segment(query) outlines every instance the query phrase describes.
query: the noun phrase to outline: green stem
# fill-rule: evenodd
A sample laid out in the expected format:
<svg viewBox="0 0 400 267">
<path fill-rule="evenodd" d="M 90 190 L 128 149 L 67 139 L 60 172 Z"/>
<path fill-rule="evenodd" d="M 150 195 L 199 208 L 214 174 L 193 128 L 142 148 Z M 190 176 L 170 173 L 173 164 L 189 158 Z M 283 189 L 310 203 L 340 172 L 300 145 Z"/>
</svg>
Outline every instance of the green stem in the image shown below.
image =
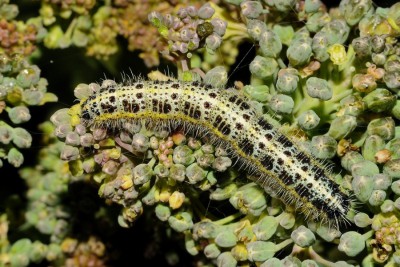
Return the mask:
<svg viewBox="0 0 400 267">
<path fill-rule="evenodd" d="M 224 218 L 217 221 L 213 221 L 218 225 L 224 225 L 230 223 L 236 219 L 242 216 L 243 216 L 243 214 L 239 212 L 238 213 L 230 215 L 230 216 Z"/>
</svg>

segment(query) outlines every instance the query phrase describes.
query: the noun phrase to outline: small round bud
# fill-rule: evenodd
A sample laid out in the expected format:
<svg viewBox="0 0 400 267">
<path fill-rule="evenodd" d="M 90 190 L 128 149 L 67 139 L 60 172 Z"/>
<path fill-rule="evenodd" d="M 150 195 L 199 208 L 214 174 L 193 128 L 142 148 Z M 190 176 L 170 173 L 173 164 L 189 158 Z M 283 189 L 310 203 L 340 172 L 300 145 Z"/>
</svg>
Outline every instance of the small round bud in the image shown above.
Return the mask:
<svg viewBox="0 0 400 267">
<path fill-rule="evenodd" d="M 174 150 L 173 155 L 173 159 L 174 163 L 178 164 L 182 164 L 186 166 L 187 166 L 194 162 L 195 160 L 195 158 L 192 151 L 188 146 L 184 145 L 180 146 L 177 146 Z"/>
<path fill-rule="evenodd" d="M 157 205 L 155 209 L 155 213 L 158 219 L 162 221 L 167 221 L 171 215 L 171 209 L 168 207 L 162 204 L 157 204 Z"/>
<path fill-rule="evenodd" d="M 316 98 L 323 100 L 328 100 L 332 98 L 333 93 L 332 89 L 326 80 L 314 77 L 310 77 L 306 82 L 306 86 L 307 92 L 311 97 Z"/>
<path fill-rule="evenodd" d="M 256 76 L 260 78 L 265 78 L 270 77 L 275 73 L 276 73 L 278 69 L 278 65 L 275 59 L 274 59 L 270 57 L 265 57 L 259 56 L 257 55 L 254 60 L 250 63 L 250 72 Z"/>
<path fill-rule="evenodd" d="M 186 175 L 188 179 L 189 183 L 194 184 L 199 182 L 205 179 L 207 175 L 207 171 L 201 168 L 197 163 L 194 163 L 192 164 L 186 168 Z"/>
<path fill-rule="evenodd" d="M 266 259 L 272 258 L 275 253 L 276 247 L 275 243 L 270 242 L 258 241 L 253 241 L 255 242 L 250 242 L 246 244 L 246 247 L 248 252 L 248 256 L 249 260 L 254 262 L 258 261 L 262 262 L 268 260 Z"/>
<path fill-rule="evenodd" d="M 221 252 L 217 245 L 212 243 L 210 244 L 208 244 L 204 249 L 204 254 L 207 258 L 212 259 L 214 259 L 218 257 L 221 253 Z"/>
<path fill-rule="evenodd" d="M 32 142 L 32 137 L 29 132 L 22 128 L 21 128 L 18 127 L 13 129 L 13 138 L 12 140 L 15 145 L 19 148 L 28 148 L 31 146 Z"/>
<path fill-rule="evenodd" d="M 337 140 L 341 139 L 345 137 L 349 134 L 356 128 L 357 124 L 357 118 L 353 116 L 348 115 L 344 115 L 340 117 L 337 117 L 333 120 L 329 129 L 328 134 Z"/>
<path fill-rule="evenodd" d="M 311 130 L 318 126 L 320 119 L 318 115 L 312 110 L 307 110 L 299 115 L 298 120 L 299 125 L 302 129 L 307 130 Z"/>
<path fill-rule="evenodd" d="M 312 138 L 311 145 L 311 151 L 314 156 L 320 159 L 329 159 L 334 157 L 336 153 L 337 145 L 337 143 L 335 139 L 329 136 L 326 136 L 322 135 L 320 136 L 315 136 Z"/>
<path fill-rule="evenodd" d="M 8 152 L 7 157 L 8 162 L 12 165 L 17 168 L 21 166 L 24 161 L 24 158 L 22 153 L 15 148 L 11 148 Z"/>
<path fill-rule="evenodd" d="M 216 158 L 212 164 L 213 169 L 214 169 L 219 172 L 221 172 L 225 171 L 232 165 L 232 161 L 229 157 L 221 156 Z"/>
<path fill-rule="evenodd" d="M 265 216 L 253 226 L 253 231 L 258 240 L 265 241 L 271 238 L 275 233 L 279 224 L 275 217 L 271 216 Z"/>
<path fill-rule="evenodd" d="M 65 144 L 73 146 L 79 146 L 80 144 L 80 138 L 78 134 L 79 133 L 74 132 L 70 132 L 66 135 Z"/>
<path fill-rule="evenodd" d="M 18 106 L 10 109 L 8 113 L 10 119 L 13 123 L 18 124 L 26 122 L 30 120 L 31 116 L 28 108 L 24 106 Z"/>
<path fill-rule="evenodd" d="M 371 50 L 370 37 L 360 37 L 353 39 L 352 44 L 352 45 L 358 57 L 363 58 L 364 58 L 371 55 Z"/>
<path fill-rule="evenodd" d="M 222 41 L 222 37 L 215 33 L 211 34 L 212 35 L 207 36 L 206 41 L 206 47 L 209 49 L 214 51 L 218 49 L 221 45 Z"/>
<path fill-rule="evenodd" d="M 302 39 L 301 39 L 291 43 L 287 50 L 286 54 L 291 66 L 301 66 L 305 65 L 310 62 L 309 61 L 312 54 L 311 41 L 309 42 Z"/>
<path fill-rule="evenodd" d="M 371 92 L 363 98 L 363 100 L 366 104 L 368 109 L 374 112 L 381 112 L 389 110 L 396 104 L 396 96 L 392 94 L 389 90 L 380 88 L 377 89 Z"/>
<path fill-rule="evenodd" d="M 61 156 L 60 156 L 62 160 L 68 161 L 72 161 L 78 159 L 80 154 L 79 155 L 79 150 L 77 147 L 73 147 L 68 145 L 65 145 L 62 150 L 61 152 Z"/>
<path fill-rule="evenodd" d="M 308 247 L 312 245 L 316 240 L 314 233 L 309 229 L 302 225 L 302 226 L 299 227 L 291 233 L 291 237 L 296 244 L 301 247 Z"/>
<path fill-rule="evenodd" d="M 267 27 L 265 23 L 265 22 L 262 21 L 257 19 L 249 19 L 246 26 L 247 26 L 247 31 L 251 38 L 252 38 L 257 41 L 260 41 L 261 37 L 263 34 L 263 33 L 267 31 Z"/>
<path fill-rule="evenodd" d="M 218 88 L 225 87 L 226 84 L 228 79 L 228 74 L 224 66 L 217 66 L 207 72 L 204 78 L 204 83 L 209 84 L 213 86 Z"/>
<path fill-rule="evenodd" d="M 373 190 L 370 197 L 368 201 L 371 206 L 378 206 L 382 205 L 382 204 L 385 200 L 386 196 L 386 192 L 382 190 Z"/>
<path fill-rule="evenodd" d="M 278 57 L 282 49 L 282 44 L 280 39 L 278 35 L 272 31 L 270 30 L 266 30 L 261 34 L 259 43 L 261 51 L 262 54 L 266 57 L 270 57 L 274 58 Z"/>
<path fill-rule="evenodd" d="M 227 22 L 219 18 L 214 18 L 209 22 L 212 24 L 214 32 L 220 36 L 222 37 L 225 34 L 227 26 Z"/>
<path fill-rule="evenodd" d="M 208 19 L 212 17 L 214 15 L 215 11 L 208 2 L 202 6 L 200 8 L 198 11 L 198 17 L 201 19 Z"/>
<path fill-rule="evenodd" d="M 240 5 L 242 14 L 247 18 L 250 19 L 254 19 L 259 17 L 263 12 L 263 8 L 260 2 L 258 1 L 243 1 Z"/>
<path fill-rule="evenodd" d="M 374 162 L 376 162 L 375 157 L 376 153 L 381 150 L 385 147 L 385 143 L 383 139 L 380 136 L 376 135 L 371 135 L 366 138 L 363 145 L 362 154 L 365 159 Z"/>
<path fill-rule="evenodd" d="M 365 247 L 365 241 L 364 237 L 360 234 L 356 232 L 352 231 L 350 231 L 343 234 L 340 239 L 340 243 L 338 247 L 339 250 L 343 252 L 347 255 L 353 257 L 359 254 Z"/>
<path fill-rule="evenodd" d="M 292 98 L 289 96 L 281 94 L 277 94 L 272 97 L 269 103 L 269 107 L 274 111 L 281 114 L 291 114 L 293 110 L 294 106 L 294 102 Z"/>
<path fill-rule="evenodd" d="M 284 71 L 282 70 L 284 69 L 280 70 L 278 74 L 278 78 L 276 83 L 276 87 L 278 92 L 286 94 L 290 94 L 294 92 L 297 88 L 299 80 L 299 78 L 297 74 L 289 72 L 290 71 Z"/>
<path fill-rule="evenodd" d="M 393 179 L 394 178 L 400 178 L 400 159 L 393 159 L 395 160 L 391 160 L 386 163 L 383 168 L 383 173 L 386 174 Z"/>
<path fill-rule="evenodd" d="M 224 252 L 220 254 L 217 259 L 217 265 L 223 267 L 237 266 L 237 261 L 230 252 Z"/>
<path fill-rule="evenodd" d="M 359 212 L 361 213 L 358 213 L 354 216 L 354 220 L 355 224 L 359 227 L 364 228 L 370 225 L 371 225 L 372 221 L 366 213 L 365 213 Z"/>
<path fill-rule="evenodd" d="M 369 199 L 372 193 L 373 189 L 373 182 L 372 177 L 368 176 L 355 176 L 353 180 L 352 181 L 352 188 L 358 200 L 359 200 L 364 203 L 366 203 Z"/>
<path fill-rule="evenodd" d="M 385 140 L 392 140 L 395 134 L 395 123 L 392 117 L 385 117 L 385 118 L 381 118 L 375 119 L 370 122 L 367 127 L 367 133 L 370 135 L 377 135 L 381 137 Z"/>
<path fill-rule="evenodd" d="M 169 224 L 175 231 L 179 232 L 183 232 L 187 230 L 192 228 L 193 226 L 192 216 L 187 212 L 180 212 L 173 216 L 170 216 L 168 219 Z"/>
</svg>

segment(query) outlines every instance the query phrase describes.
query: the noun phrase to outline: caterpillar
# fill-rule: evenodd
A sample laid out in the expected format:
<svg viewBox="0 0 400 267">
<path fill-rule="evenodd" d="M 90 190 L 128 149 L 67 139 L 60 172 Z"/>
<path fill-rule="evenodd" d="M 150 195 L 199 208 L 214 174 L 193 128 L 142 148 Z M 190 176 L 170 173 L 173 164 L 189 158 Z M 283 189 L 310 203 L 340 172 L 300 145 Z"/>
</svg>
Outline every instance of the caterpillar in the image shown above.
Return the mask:
<svg viewBox="0 0 400 267">
<path fill-rule="evenodd" d="M 139 122 L 144 121 L 154 127 L 165 127 L 171 129 L 182 127 L 187 134 L 209 137 L 212 143 L 221 145 L 246 169 L 251 173 L 250 178 L 262 187 L 268 192 L 272 192 L 287 205 L 292 205 L 307 218 L 315 221 L 328 222 L 337 226 L 343 221 L 347 222 L 347 215 L 351 209 L 351 198 L 348 192 L 344 190 L 335 182 L 330 173 L 321 162 L 302 149 L 293 141 L 261 116 L 251 105 L 246 97 L 232 90 L 219 89 L 199 82 L 161 81 L 148 81 L 140 79 L 126 85 L 113 82 L 104 82 L 100 89 L 81 101 L 81 122 L 88 127 L 104 127 L 114 131 L 122 127 L 125 122 Z"/>
</svg>

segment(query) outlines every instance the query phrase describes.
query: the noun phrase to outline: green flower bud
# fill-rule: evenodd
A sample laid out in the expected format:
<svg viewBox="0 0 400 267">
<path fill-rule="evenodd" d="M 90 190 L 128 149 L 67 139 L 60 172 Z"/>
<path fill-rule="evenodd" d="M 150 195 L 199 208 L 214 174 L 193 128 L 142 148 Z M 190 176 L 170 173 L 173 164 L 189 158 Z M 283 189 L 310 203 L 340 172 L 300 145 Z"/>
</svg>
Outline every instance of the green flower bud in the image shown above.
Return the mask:
<svg viewBox="0 0 400 267">
<path fill-rule="evenodd" d="M 133 181 L 135 185 L 139 185 L 147 183 L 152 177 L 154 174 L 154 173 L 151 167 L 147 164 L 138 164 L 133 170 Z"/>
<path fill-rule="evenodd" d="M 182 212 L 168 218 L 169 225 L 176 231 L 179 232 L 183 232 L 192 228 L 193 226 L 192 216 L 187 212 Z"/>
<path fill-rule="evenodd" d="M 397 100 L 395 105 L 393 107 L 391 111 L 392 115 L 397 119 L 400 119 L 400 100 Z"/>
<path fill-rule="evenodd" d="M 386 213 L 393 212 L 395 208 L 394 202 L 393 201 L 388 199 L 389 200 L 386 200 L 382 203 L 380 207 L 382 212 L 382 213 Z"/>
<path fill-rule="evenodd" d="M 373 35 L 371 38 L 371 44 L 372 48 L 375 53 L 380 53 L 384 51 L 386 41 L 384 36 L 380 35 Z"/>
<path fill-rule="evenodd" d="M 295 214 L 285 212 L 284 211 L 280 217 L 280 221 L 279 222 L 280 226 L 281 226 L 285 229 L 290 229 L 294 226 L 296 219 L 294 215 Z"/>
<path fill-rule="evenodd" d="M 299 227 L 291 233 L 291 237 L 296 244 L 301 247 L 308 247 L 314 244 L 316 240 L 314 233 L 309 229 L 306 227 L 302 225 Z"/>
<path fill-rule="evenodd" d="M 294 102 L 292 98 L 289 96 L 281 94 L 277 94 L 272 97 L 269 103 L 269 107 L 274 111 L 281 114 L 291 114 L 293 110 L 294 106 Z"/>
<path fill-rule="evenodd" d="M 11 148 L 8 152 L 7 157 L 8 162 L 15 167 L 20 167 L 24 161 L 24 158 L 22 153 L 20 152 L 15 148 Z"/>
<path fill-rule="evenodd" d="M 65 144 L 73 146 L 79 146 L 80 144 L 80 138 L 78 134 L 79 133 L 74 132 L 70 132 L 68 133 L 67 134 L 65 140 Z"/>
<path fill-rule="evenodd" d="M 298 118 L 298 122 L 300 127 L 305 130 L 311 130 L 318 126 L 320 119 L 316 113 L 312 110 L 307 110 L 300 114 Z"/>
<path fill-rule="evenodd" d="M 372 62 L 378 66 L 382 66 L 386 62 L 387 58 L 385 54 L 381 53 L 372 53 L 371 59 L 372 57 Z"/>
<path fill-rule="evenodd" d="M 232 164 L 232 160 L 228 157 L 220 157 L 222 156 L 215 158 L 214 163 L 213 161 L 212 166 L 215 170 L 219 172 L 223 172 L 227 170 Z"/>
<path fill-rule="evenodd" d="M 391 190 L 397 195 L 400 195 L 400 180 L 396 180 L 398 181 L 394 181 L 391 186 Z"/>
<path fill-rule="evenodd" d="M 332 98 L 333 93 L 332 89 L 326 80 L 314 77 L 310 77 L 306 82 L 306 86 L 307 92 L 311 97 L 316 98 L 323 100 L 328 100 Z"/>
<path fill-rule="evenodd" d="M 240 4 L 242 15 L 249 19 L 255 19 L 259 17 L 263 12 L 263 8 L 260 2 L 258 1 L 245 1 Z"/>
<path fill-rule="evenodd" d="M 329 136 L 321 135 L 319 136 L 315 136 L 312 138 L 311 145 L 311 151 L 314 156 L 320 159 L 329 159 L 334 157 L 336 153 L 337 147 L 337 143 L 335 139 Z"/>
<path fill-rule="evenodd" d="M 364 228 L 372 224 L 372 219 L 365 213 L 359 212 L 361 213 L 357 213 L 354 217 L 354 223 L 359 227 Z"/>
<path fill-rule="evenodd" d="M 170 177 L 175 180 L 181 182 L 183 182 L 185 178 L 186 171 L 186 167 L 184 165 L 180 164 L 173 164 L 170 168 L 169 173 L 169 177 Z"/>
<path fill-rule="evenodd" d="M 297 267 L 301 265 L 301 261 L 297 258 L 292 256 L 289 256 L 285 257 L 282 261 L 283 266 L 294 266 L 292 267 L 296 266 Z"/>
<path fill-rule="evenodd" d="M 36 241 L 32 243 L 32 248 L 29 253 L 29 257 L 31 261 L 35 263 L 39 263 L 45 258 L 47 251 L 47 246 L 40 242 L 40 241 Z"/>
<path fill-rule="evenodd" d="M 93 93 L 90 86 L 87 84 L 81 83 L 76 86 L 74 90 L 74 96 L 78 99 L 80 100 L 85 99 L 92 95 Z M 97 89 L 99 90 L 99 86 L 96 84 L 98 87 Z"/>
<path fill-rule="evenodd" d="M 299 78 L 296 73 L 292 73 L 288 71 L 283 71 L 283 69 L 279 71 L 278 78 L 276 83 L 276 87 L 278 92 L 286 94 L 290 94 L 294 92 L 297 88 L 299 80 Z"/>
<path fill-rule="evenodd" d="M 296 3 L 296 0 L 272 0 L 273 3 L 276 9 L 281 12 L 290 12 L 294 7 Z"/>
<path fill-rule="evenodd" d="M 400 178 L 400 159 L 393 159 L 395 160 L 391 160 L 386 163 L 383 168 L 383 173 L 386 174 L 393 179 L 394 178 Z"/>
<path fill-rule="evenodd" d="M 366 108 L 366 105 L 358 95 L 351 95 L 342 99 L 340 102 L 341 109 L 337 112 L 337 116 L 349 115 L 356 116 L 356 117 L 362 114 Z"/>
<path fill-rule="evenodd" d="M 237 209 L 241 211 L 244 215 L 249 213 L 255 216 L 259 216 L 266 207 L 266 201 L 265 197 L 264 192 L 261 188 L 254 184 L 249 184 L 244 186 L 243 186 L 237 190 L 233 196 L 229 199 L 230 203 Z"/>
<path fill-rule="evenodd" d="M 195 240 L 202 238 L 210 239 L 210 238 L 214 239 L 217 235 L 220 231 L 221 233 L 222 226 L 218 225 L 213 222 L 207 221 L 203 221 L 196 223 L 193 227 L 193 236 Z"/>
<path fill-rule="evenodd" d="M 392 109 L 394 106 L 396 102 L 396 96 L 392 95 L 392 93 L 386 89 L 379 88 L 371 92 L 366 96 L 363 99 L 367 106 L 367 108 L 374 112 L 381 112 Z"/>
<path fill-rule="evenodd" d="M 57 126 L 54 132 L 54 133 L 58 138 L 62 139 L 66 137 L 69 132 L 72 132 L 72 126 L 69 124 L 61 124 Z"/>
<path fill-rule="evenodd" d="M 261 35 L 259 43 L 261 52 L 263 56 L 268 57 L 277 58 L 279 55 L 282 49 L 282 44 L 278 35 L 272 31 L 270 30 L 265 30 Z"/>
<path fill-rule="evenodd" d="M 155 213 L 158 219 L 162 221 L 167 221 L 171 215 L 171 209 L 169 207 L 162 204 L 157 204 L 156 208 L 155 209 Z"/>
<path fill-rule="evenodd" d="M 371 135 L 366 138 L 364 142 L 363 147 L 362 153 L 364 158 L 367 160 L 374 162 L 376 162 L 375 158 L 375 154 L 379 151 L 383 149 L 385 147 L 385 143 L 383 139 L 380 136 L 376 135 Z"/>
<path fill-rule="evenodd" d="M 228 79 L 228 74 L 224 66 L 217 66 L 207 72 L 204 78 L 204 82 L 213 86 L 219 88 L 225 87 L 226 84 Z"/>
<path fill-rule="evenodd" d="M 30 120 L 31 116 L 28 108 L 24 106 L 19 106 L 11 108 L 8 114 L 11 121 L 16 124 L 19 124 Z"/>
<path fill-rule="evenodd" d="M 210 244 L 208 244 L 204 249 L 204 253 L 206 257 L 210 259 L 214 259 L 218 257 L 221 253 L 221 252 L 217 245 L 212 243 Z"/>
<path fill-rule="evenodd" d="M 267 260 L 273 257 L 275 253 L 276 246 L 274 243 L 270 242 L 259 241 L 256 241 L 248 243 L 246 245 L 248 251 L 248 255 L 249 261 L 255 262 L 258 261 L 262 262 Z"/>
<path fill-rule="evenodd" d="M 321 1 L 319 0 L 305 0 L 304 7 L 305 12 L 308 13 L 314 13 L 318 11 L 319 9 L 324 8 L 324 7 Z"/>
<path fill-rule="evenodd" d="M 392 72 L 386 71 L 384 75 L 383 79 L 386 85 L 389 89 L 396 89 L 400 88 L 400 71 Z"/>
<path fill-rule="evenodd" d="M 335 239 L 341 236 L 342 233 L 339 230 L 329 226 L 330 225 L 321 225 L 323 224 L 317 226 L 316 232 L 321 238 L 328 242 L 332 242 Z"/>
<path fill-rule="evenodd" d="M 132 136 L 132 150 L 138 152 L 143 153 L 147 151 L 150 145 L 149 142 L 149 138 L 144 135 L 140 133 L 136 133 L 136 134 Z"/>
<path fill-rule="evenodd" d="M 384 201 L 386 197 L 386 192 L 382 190 L 373 190 L 371 195 L 368 201 L 371 206 L 380 206 Z"/>
<path fill-rule="evenodd" d="M 60 155 L 61 159 L 66 161 L 70 161 L 78 159 L 80 155 L 79 150 L 77 147 L 73 147 L 68 145 L 65 145 L 62 150 Z"/>
<path fill-rule="evenodd" d="M 394 207 L 398 210 L 400 210 L 400 197 L 399 197 L 395 200 L 394 205 Z"/>
<path fill-rule="evenodd" d="M 213 200 L 219 201 L 227 199 L 231 197 L 236 193 L 237 189 L 237 185 L 235 184 L 230 184 L 222 188 L 216 188 L 210 195 L 210 199 Z"/>
<path fill-rule="evenodd" d="M 373 180 L 371 176 L 363 176 L 359 175 L 361 176 L 355 176 L 353 180 L 352 181 L 352 188 L 355 195 L 361 202 L 366 203 L 369 199 L 372 193 L 373 189 Z"/>
<path fill-rule="evenodd" d="M 350 231 L 343 234 L 340 239 L 340 243 L 338 247 L 339 250 L 343 252 L 347 255 L 351 257 L 353 257 L 359 254 L 365 247 L 365 241 L 364 236 L 354 231 Z"/>
<path fill-rule="evenodd" d="M 317 32 L 327 23 L 331 20 L 331 18 L 328 13 L 324 11 L 320 11 L 309 15 L 306 24 L 307 29 L 311 32 Z M 314 1 L 317 2 L 321 2 L 319 1 Z"/>
<path fill-rule="evenodd" d="M 22 99 L 24 103 L 31 106 L 35 105 L 39 105 L 41 103 L 44 96 L 44 92 L 33 89 L 27 89 L 22 92 Z"/>
<path fill-rule="evenodd" d="M 220 47 L 223 40 L 222 41 L 222 37 L 214 33 L 210 34 L 212 35 L 207 36 L 206 40 L 206 46 L 209 50 L 207 51 L 210 53 L 215 53 L 212 51 L 214 51 Z"/>
<path fill-rule="evenodd" d="M 230 252 L 224 252 L 220 254 L 217 259 L 217 265 L 220 267 L 233 267 L 237 266 L 237 262 L 235 258 L 234 258 Z"/>
<path fill-rule="evenodd" d="M 215 243 L 220 247 L 225 248 L 229 248 L 235 246 L 238 240 L 236 235 L 232 232 L 228 230 L 224 231 L 221 231 L 215 238 Z"/>
<path fill-rule="evenodd" d="M 253 85 L 246 85 L 243 89 L 243 90 L 247 96 L 248 95 L 250 99 L 255 100 L 259 102 L 266 102 L 269 98 L 270 97 L 269 92 L 269 87 L 265 85 L 251 86 Z"/>
<path fill-rule="evenodd" d="M 159 164 L 155 166 L 154 170 L 154 174 L 159 177 L 163 178 L 167 178 L 169 175 L 169 168 L 162 164 Z"/>
<path fill-rule="evenodd" d="M 257 239 L 261 241 L 265 241 L 269 239 L 274 235 L 276 231 L 278 226 L 278 222 L 275 217 L 271 216 L 265 216 L 253 226 L 253 231 Z"/>
<path fill-rule="evenodd" d="M 392 183 L 392 178 L 386 174 L 380 173 L 373 175 L 374 189 L 379 190 L 387 190 Z"/>
<path fill-rule="evenodd" d="M 364 159 L 360 153 L 353 151 L 348 151 L 341 160 L 341 166 L 346 169 L 346 170 L 351 171 L 352 166 L 356 163 L 358 163 L 362 161 L 364 161 Z"/>
<path fill-rule="evenodd" d="M 50 243 L 48 247 L 47 256 L 46 254 L 46 259 L 49 261 L 55 261 L 57 259 L 61 258 L 63 255 L 63 253 L 61 249 L 60 245 L 54 243 Z"/>
<path fill-rule="evenodd" d="M 267 31 L 267 27 L 265 23 L 265 22 L 262 21 L 257 19 L 249 19 L 246 26 L 247 27 L 247 31 L 251 38 L 255 40 L 255 41 L 259 41 L 260 40 L 263 33 Z"/>
<path fill-rule="evenodd" d="M 187 166 L 191 164 L 195 161 L 195 157 L 193 155 L 193 151 L 186 145 L 182 145 L 176 147 L 173 152 L 173 159 L 174 163 L 181 164 Z"/>
<path fill-rule="evenodd" d="M 352 165 L 351 170 L 353 176 L 363 176 L 361 175 L 371 176 L 379 173 L 379 169 L 377 165 L 374 163 L 370 161 L 365 160 L 360 162 L 359 162 Z"/>
<path fill-rule="evenodd" d="M 29 252 L 30 252 L 32 248 L 32 244 L 30 240 L 26 238 L 24 238 L 17 241 L 11 246 L 9 254 L 10 255 L 10 259 L 9 260 L 11 264 L 11 266 L 21 267 L 28 266 L 29 264 Z"/>
<path fill-rule="evenodd" d="M 265 57 L 259 56 L 257 55 L 254 60 L 250 63 L 250 72 L 254 75 L 260 78 L 266 78 L 270 77 L 275 73 L 278 71 L 278 65 L 275 59 L 270 57 Z"/>
<path fill-rule="evenodd" d="M 350 28 L 344 20 L 339 19 L 335 19 L 326 24 L 321 30 L 320 32 L 325 33 L 327 38 L 328 38 L 328 43 L 332 45 L 333 44 L 344 44 L 347 39 L 350 32 Z"/>
<path fill-rule="evenodd" d="M 368 37 L 362 37 L 354 38 L 352 41 L 352 45 L 354 49 L 354 50 L 358 57 L 364 58 L 371 55 L 372 50 L 370 42 L 370 37 L 366 36 Z"/>
<path fill-rule="evenodd" d="M 283 267 L 283 265 L 281 261 L 279 259 L 275 258 L 271 258 L 269 259 L 259 266 L 262 267 Z"/>
<path fill-rule="evenodd" d="M 70 124 L 71 118 L 72 117 L 68 114 L 69 110 L 68 108 L 64 108 L 57 111 L 50 117 L 50 121 L 56 126 L 58 126 L 64 124 Z"/>
<path fill-rule="evenodd" d="M 18 127 L 13 129 L 13 143 L 19 148 L 29 148 L 31 145 L 32 141 L 32 137 L 29 132 L 22 128 L 21 128 Z"/>
<path fill-rule="evenodd" d="M 325 34 L 321 32 L 317 32 L 314 36 L 312 42 L 312 49 L 315 59 L 316 59 L 321 62 L 322 62 L 326 61 L 329 57 L 328 50 L 329 45 L 328 38 Z"/>
<path fill-rule="evenodd" d="M 0 125 L 0 143 L 4 144 L 5 145 L 9 144 L 12 139 L 13 135 L 13 129 L 10 127 L 6 125 Z"/>
<path fill-rule="evenodd" d="M 186 168 L 186 175 L 190 184 L 195 184 L 205 179 L 207 175 L 207 171 L 200 167 L 197 163 L 194 163 L 192 164 Z"/>
<path fill-rule="evenodd" d="M 92 134 L 90 133 L 85 133 L 84 135 L 80 136 L 80 143 L 82 147 L 89 147 L 93 146 L 94 142 L 94 138 Z"/>
<path fill-rule="evenodd" d="M 294 30 L 292 25 L 285 25 L 275 24 L 273 27 L 273 31 L 278 35 L 280 40 L 281 40 L 282 44 L 284 44 L 287 46 L 289 46 L 294 36 Z"/>
<path fill-rule="evenodd" d="M 103 172 L 109 175 L 115 175 L 117 173 L 119 164 L 115 161 L 113 160 L 109 160 L 103 164 L 102 168 L 102 172 Z M 115 180 L 118 181 L 120 180 Z"/>
<path fill-rule="evenodd" d="M 308 40 L 300 39 L 301 40 L 296 40 L 291 43 L 287 50 L 286 54 L 291 66 L 301 66 L 306 65 L 309 61 L 312 54 L 311 41 L 309 43 Z"/>
<path fill-rule="evenodd" d="M 38 82 L 40 78 L 40 72 L 41 72 L 38 66 L 34 65 L 31 66 L 20 71 L 16 78 L 17 82 L 18 85 L 24 88 L 28 88 L 38 83 Z"/>
<path fill-rule="evenodd" d="M 304 261 L 303 261 L 301 265 L 301 267 L 316 267 L 320 266 L 313 260 L 310 260 L 308 259 Z"/>
<path fill-rule="evenodd" d="M 375 119 L 370 122 L 367 127 L 367 133 L 370 135 L 377 135 L 381 137 L 385 140 L 387 141 L 388 140 L 393 139 L 395 132 L 395 123 L 392 117 L 386 117 L 385 118 L 381 118 Z"/>
<path fill-rule="evenodd" d="M 357 121 L 356 117 L 348 115 L 342 115 L 344 116 L 337 117 L 333 120 L 329 129 L 328 134 L 337 140 L 343 139 L 345 137 L 349 134 L 355 129 L 357 125 Z"/>
<path fill-rule="evenodd" d="M 248 259 L 248 255 L 246 247 L 243 243 L 239 243 L 231 249 L 231 253 L 236 260 L 241 261 L 246 261 Z"/>
</svg>

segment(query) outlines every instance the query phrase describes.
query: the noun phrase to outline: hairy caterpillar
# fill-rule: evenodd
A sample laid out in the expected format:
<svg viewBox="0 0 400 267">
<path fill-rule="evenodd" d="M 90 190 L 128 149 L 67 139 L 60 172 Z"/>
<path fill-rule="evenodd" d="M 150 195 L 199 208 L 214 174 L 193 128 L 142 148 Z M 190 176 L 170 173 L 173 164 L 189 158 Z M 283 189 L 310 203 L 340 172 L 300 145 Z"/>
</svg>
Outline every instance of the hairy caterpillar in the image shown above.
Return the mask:
<svg viewBox="0 0 400 267">
<path fill-rule="evenodd" d="M 209 136 L 213 143 L 221 145 L 247 169 L 251 171 L 251 178 L 268 192 L 274 192 L 286 205 L 293 205 L 307 217 L 315 220 L 331 222 L 337 226 L 343 221 L 347 221 L 346 217 L 351 208 L 351 199 L 347 192 L 341 189 L 321 163 L 306 152 L 301 150 L 296 144 L 260 116 L 251 106 L 245 96 L 240 95 L 232 90 L 224 90 L 215 88 L 195 82 L 161 81 L 151 81 L 139 80 L 126 85 L 117 84 L 113 82 L 104 82 L 100 90 L 81 102 L 81 120 L 87 126 L 104 127 L 113 130 L 118 130 L 124 122 L 131 121 L 139 122 L 143 120 L 154 127 L 167 126 L 170 130 L 182 125 L 187 133 L 203 136 Z"/>
</svg>

